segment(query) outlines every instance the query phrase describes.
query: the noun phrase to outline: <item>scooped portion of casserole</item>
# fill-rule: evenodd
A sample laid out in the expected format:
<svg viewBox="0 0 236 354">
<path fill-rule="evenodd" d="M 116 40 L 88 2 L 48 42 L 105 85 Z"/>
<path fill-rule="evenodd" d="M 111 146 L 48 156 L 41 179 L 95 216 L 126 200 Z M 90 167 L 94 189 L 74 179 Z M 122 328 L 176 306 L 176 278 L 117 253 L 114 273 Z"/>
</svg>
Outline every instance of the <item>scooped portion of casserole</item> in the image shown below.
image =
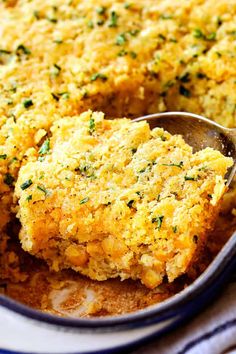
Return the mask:
<svg viewBox="0 0 236 354">
<path fill-rule="evenodd" d="M 21 168 L 16 186 L 15 197 L 19 199 L 18 216 L 22 225 L 20 237 L 23 248 L 35 256 L 45 259 L 53 270 L 71 268 L 89 277 L 100 281 L 114 277 L 138 279 L 149 288 L 153 288 L 162 283 L 164 276 L 170 282 L 182 274 L 187 272 L 198 256 L 217 215 L 221 198 L 226 189 L 224 177 L 227 170 L 232 164 L 232 159 L 224 157 L 221 153 L 210 148 L 194 153 L 189 145 L 178 135 L 172 135 L 160 128 L 151 130 L 147 122 L 133 122 L 127 118 L 106 120 L 103 113 L 88 111 L 79 116 L 64 118 L 54 123 L 51 129 L 51 134 L 44 141 L 38 150 L 31 148 L 27 163 Z"/>
</svg>

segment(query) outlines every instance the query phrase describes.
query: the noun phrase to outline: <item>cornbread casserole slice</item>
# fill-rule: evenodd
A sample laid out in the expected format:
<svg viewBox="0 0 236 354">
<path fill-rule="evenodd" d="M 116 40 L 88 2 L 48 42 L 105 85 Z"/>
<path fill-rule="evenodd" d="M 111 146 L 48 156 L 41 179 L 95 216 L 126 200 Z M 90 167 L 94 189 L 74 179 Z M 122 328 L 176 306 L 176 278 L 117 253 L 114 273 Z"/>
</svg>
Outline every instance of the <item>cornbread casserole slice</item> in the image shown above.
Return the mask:
<svg viewBox="0 0 236 354">
<path fill-rule="evenodd" d="M 151 131 L 147 122 L 134 123 L 127 119 L 105 120 L 103 113 L 87 111 L 78 117 L 69 117 L 58 121 L 51 127 L 51 137 L 46 139 L 38 150 L 32 149 L 28 162 L 21 168 L 16 186 L 15 196 L 19 199 L 19 209 L 18 213 L 22 226 L 20 237 L 24 249 L 38 257 L 45 259 L 54 270 L 71 268 L 97 280 L 103 280 L 114 277 L 140 279 L 148 288 L 153 288 L 160 284 L 166 274 L 170 282 L 180 275 L 186 272 L 196 257 L 216 216 L 219 206 L 219 202 L 225 189 L 224 176 L 227 170 L 232 164 L 232 160 L 209 148 L 193 154 L 191 147 L 185 143 L 182 137 L 177 135 L 173 136 L 158 127 Z"/>
</svg>

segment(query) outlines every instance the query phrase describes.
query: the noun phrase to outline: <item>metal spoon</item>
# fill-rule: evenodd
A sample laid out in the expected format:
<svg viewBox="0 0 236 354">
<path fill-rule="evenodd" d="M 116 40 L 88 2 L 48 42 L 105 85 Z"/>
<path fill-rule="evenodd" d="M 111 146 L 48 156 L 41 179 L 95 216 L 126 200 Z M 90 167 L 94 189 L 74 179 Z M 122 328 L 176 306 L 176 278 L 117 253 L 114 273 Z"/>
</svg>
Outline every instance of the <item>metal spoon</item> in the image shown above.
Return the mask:
<svg viewBox="0 0 236 354">
<path fill-rule="evenodd" d="M 134 119 L 135 122 L 146 120 L 152 129 L 156 127 L 160 127 L 172 134 L 180 134 L 189 145 L 193 147 L 194 152 L 201 150 L 207 147 L 210 147 L 220 151 L 225 156 L 233 158 L 234 162 L 233 166 L 227 171 L 226 178 L 227 182 L 226 185 L 229 186 L 236 172 L 236 129 L 232 129 L 226 128 L 202 116 L 185 112 L 166 112 L 164 113 L 158 113 L 141 117 Z"/>
</svg>

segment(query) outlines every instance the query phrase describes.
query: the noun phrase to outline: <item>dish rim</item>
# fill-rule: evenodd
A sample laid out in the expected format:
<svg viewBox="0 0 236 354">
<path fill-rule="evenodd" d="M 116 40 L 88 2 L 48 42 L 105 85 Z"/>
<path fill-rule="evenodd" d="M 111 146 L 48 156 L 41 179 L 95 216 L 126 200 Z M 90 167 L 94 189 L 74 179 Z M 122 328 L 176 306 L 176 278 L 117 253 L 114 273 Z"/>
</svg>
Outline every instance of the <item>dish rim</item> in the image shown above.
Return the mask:
<svg viewBox="0 0 236 354">
<path fill-rule="evenodd" d="M 0 294 L 0 305 L 12 311 L 31 319 L 53 325 L 74 329 L 87 330 L 91 329 L 95 330 L 110 331 L 114 329 L 122 330 L 126 327 L 136 328 L 162 322 L 162 321 L 179 315 L 199 296 L 205 292 L 209 288 L 213 286 L 215 281 L 223 274 L 232 262 L 236 254 L 236 230 L 214 259 L 203 273 L 191 284 L 176 294 L 165 300 L 159 303 L 151 305 L 143 309 L 126 314 L 96 318 L 79 318 L 61 317 L 43 312 L 32 308 L 17 301 L 12 299 L 6 295 Z"/>
</svg>

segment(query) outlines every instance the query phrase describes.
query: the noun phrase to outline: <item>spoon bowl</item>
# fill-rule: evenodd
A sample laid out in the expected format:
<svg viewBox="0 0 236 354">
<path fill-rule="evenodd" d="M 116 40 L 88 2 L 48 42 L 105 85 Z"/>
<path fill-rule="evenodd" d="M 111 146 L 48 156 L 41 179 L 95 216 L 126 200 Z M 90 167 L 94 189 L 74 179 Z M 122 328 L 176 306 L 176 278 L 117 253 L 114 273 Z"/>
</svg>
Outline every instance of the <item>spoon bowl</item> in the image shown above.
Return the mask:
<svg viewBox="0 0 236 354">
<path fill-rule="evenodd" d="M 163 113 L 158 113 L 145 116 L 134 119 L 135 123 L 143 120 L 147 121 L 152 129 L 158 127 L 162 128 L 172 134 L 179 134 L 184 138 L 185 142 L 192 146 L 194 153 L 207 147 L 210 147 L 221 152 L 224 156 L 233 158 L 234 162 L 233 166 L 228 171 L 226 175 L 227 186 L 229 186 L 236 172 L 236 129 L 232 129 L 226 128 L 202 116 L 186 112 L 167 112 Z"/>
</svg>

